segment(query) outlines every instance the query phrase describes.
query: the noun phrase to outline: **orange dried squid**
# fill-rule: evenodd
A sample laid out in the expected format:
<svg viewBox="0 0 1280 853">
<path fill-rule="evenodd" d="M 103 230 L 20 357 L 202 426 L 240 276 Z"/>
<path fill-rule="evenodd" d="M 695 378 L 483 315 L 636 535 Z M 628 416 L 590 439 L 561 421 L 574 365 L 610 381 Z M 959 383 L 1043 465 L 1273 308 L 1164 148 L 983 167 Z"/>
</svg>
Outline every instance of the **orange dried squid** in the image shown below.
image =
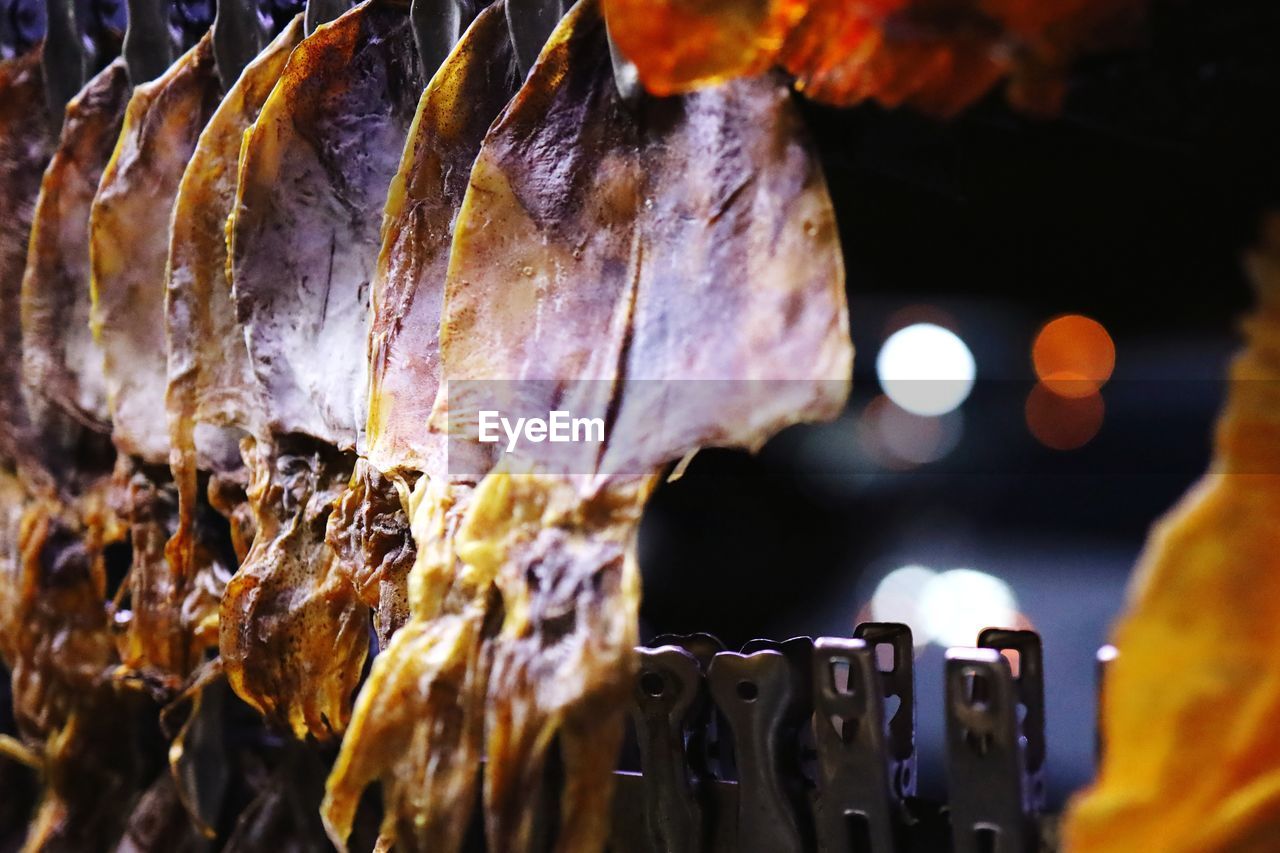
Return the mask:
<svg viewBox="0 0 1280 853">
<path fill-rule="evenodd" d="M 1143 5 L 1141 0 L 969 0 L 943 4 L 919 0 L 729 0 L 713 4 L 694 0 L 605 0 L 611 32 L 623 54 L 637 66 L 642 83 L 655 94 L 671 94 L 779 65 L 794 77 L 796 88 L 814 100 L 843 107 L 871 99 L 887 106 L 907 104 L 938 115 L 951 115 L 979 98 L 1001 79 L 1010 79 L 1009 97 L 1016 106 L 1043 112 L 1057 107 L 1067 66 L 1079 54 L 1108 47 L 1130 34 Z"/>
<path fill-rule="evenodd" d="M 1269 603 L 1280 599 L 1280 311 L 1280 215 L 1267 220 L 1262 244 L 1249 261 L 1257 293 L 1257 306 L 1245 324 L 1246 344 L 1231 366 L 1227 401 L 1218 422 L 1211 468 L 1179 505 L 1154 528 L 1134 579 L 1128 609 L 1113 636 L 1119 655 L 1107 671 L 1102 727 L 1107 748 L 1096 782 L 1073 802 L 1065 826 L 1066 849 L 1086 853 L 1110 851 L 1271 851 L 1280 837 L 1280 738 L 1274 722 L 1280 711 L 1280 626 Z"/>
</svg>

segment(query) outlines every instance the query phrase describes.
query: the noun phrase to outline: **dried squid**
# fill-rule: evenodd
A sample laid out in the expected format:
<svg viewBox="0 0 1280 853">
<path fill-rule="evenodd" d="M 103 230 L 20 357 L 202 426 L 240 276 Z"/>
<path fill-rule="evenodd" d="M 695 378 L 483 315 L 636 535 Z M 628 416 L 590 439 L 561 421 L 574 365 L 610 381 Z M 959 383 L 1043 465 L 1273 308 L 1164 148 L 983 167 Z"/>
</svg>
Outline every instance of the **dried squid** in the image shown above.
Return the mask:
<svg viewBox="0 0 1280 853">
<path fill-rule="evenodd" d="M 265 399 L 265 434 L 248 450 L 251 501 L 258 531 L 254 544 L 223 597 L 220 648 L 231 683 L 239 695 L 298 735 L 328 739 L 344 730 L 367 649 L 369 608 L 356 591 L 363 554 L 349 555 L 342 523 L 360 524 L 356 515 L 334 514 L 355 470 L 355 451 L 362 445 L 367 403 L 367 345 L 370 284 L 378 255 L 382 212 L 424 82 L 405 3 L 368 0 L 303 40 L 290 56 L 280 79 L 244 140 L 233 215 L 228 225 L 230 273 L 238 318 L 245 330 L 250 365 Z M 382 494 L 390 513 L 384 520 L 395 528 L 399 501 L 389 483 L 370 476 L 357 477 L 355 488 Z"/>
<path fill-rule="evenodd" d="M 625 102 L 616 89 L 604 25 L 594 1 L 575 6 L 558 27 L 522 88 L 483 140 L 455 226 L 439 338 L 442 386 L 432 418 L 436 430 L 474 423 L 474 406 L 494 384 L 510 386 L 530 412 L 571 402 L 613 414 L 612 433 L 599 447 L 516 471 L 510 461 L 465 451 L 450 435 L 444 469 L 428 467 L 410 502 L 418 556 L 410 578 L 411 618 L 373 665 L 329 785 L 325 810 L 332 837 L 342 841 L 362 788 L 380 780 L 387 808 L 383 840 L 410 849 L 457 850 L 471 799 L 478 756 L 485 754 L 486 829 L 491 850 L 534 850 L 542 835 L 535 816 L 550 800 L 545 773 L 551 749 L 559 748 L 565 769 L 556 850 L 602 849 L 640 594 L 633 542 L 643 505 L 664 464 L 704 444 L 756 447 L 785 424 L 833 416 L 844 403 L 851 365 L 841 259 L 827 189 L 784 85 L 772 77 L 734 82 L 676 99 Z"/>
<path fill-rule="evenodd" d="M 163 414 L 166 367 L 164 324 L 165 283 L 172 205 L 199 134 L 220 98 L 221 89 L 214 65 L 210 38 L 207 34 L 156 79 L 135 87 L 126 109 L 123 127 L 94 199 L 90 217 L 91 325 L 103 352 L 114 442 L 118 452 L 117 477 L 123 492 L 123 513 L 130 527 L 132 558 L 128 579 L 130 617 L 122 644 L 123 665 L 167 693 L 173 693 L 202 659 L 223 578 L 229 571 L 227 557 L 210 550 L 202 573 L 185 573 L 165 558 L 165 545 L 177 525 L 177 499 L 167 475 L 170 436 Z M 228 468 L 238 466 L 238 451 L 233 443 L 216 454 Z"/>
<path fill-rule="evenodd" d="M 5 464 L 16 469 L 30 484 L 47 486 L 46 460 L 39 451 L 25 404 L 21 367 L 20 289 L 27 256 L 28 240 L 43 171 L 50 158 L 56 141 L 48 123 L 40 48 L 0 62 L 0 345 L 6 355 L 0 367 L 0 456 Z"/>
<path fill-rule="evenodd" d="M 1072 851 L 1265 851 L 1275 849 L 1280 823 L 1280 743 L 1273 720 L 1280 709 L 1280 631 L 1271 608 L 1250 603 L 1275 601 L 1280 595 L 1280 523 L 1280 273 L 1280 217 L 1269 218 L 1263 244 L 1251 258 L 1258 305 L 1245 326 L 1247 345 L 1232 363 L 1228 397 L 1217 427 L 1213 459 L 1208 473 L 1154 529 L 1136 573 L 1128 609 L 1113 637 L 1120 654 L 1107 670 L 1102 726 L 1107 747 L 1096 783 L 1075 801 L 1066 825 L 1065 842 Z"/>
<path fill-rule="evenodd" d="M 889 107 L 907 104 L 936 114 L 949 115 L 974 102 L 1003 78 L 1010 79 L 1009 98 L 1015 105 L 1040 112 L 1058 107 L 1069 62 L 1080 54 L 1109 47 L 1132 32 L 1145 4 L 1139 0 L 1070 0 L 933 3 L 922 0 L 742 0 L 712 4 L 682 0 L 606 0 L 611 31 L 623 53 L 637 65 L 641 80 L 652 92 L 667 94 L 780 65 L 794 76 L 797 89 L 820 102 L 846 107 L 871 98 Z"/>
<path fill-rule="evenodd" d="M 122 127 L 131 87 L 123 60 L 116 60 L 94 77 L 68 105 L 59 145 L 45 174 L 30 239 L 30 249 L 22 288 L 23 370 L 28 391 L 71 414 L 93 430 L 109 434 L 111 425 L 102 354 L 92 339 L 89 326 L 90 294 L 89 220 L 91 204 Z"/>
<path fill-rule="evenodd" d="M 229 461 L 216 459 L 219 448 L 238 447 L 241 436 L 261 434 L 263 403 L 249 365 L 242 329 L 238 326 L 227 273 L 226 222 L 234 202 L 237 167 L 242 138 L 278 80 L 290 52 L 302 38 L 301 16 L 297 16 L 241 73 L 201 131 L 176 193 L 168 251 L 165 315 L 166 322 L 170 458 L 177 499 L 176 531 L 165 545 L 163 555 L 175 576 L 196 579 L 190 590 L 204 593 L 197 602 L 189 592 L 183 610 L 196 616 L 187 631 L 197 649 L 218 647 L 220 601 L 230 574 L 247 554 L 255 532 L 247 495 L 248 479 L 239 457 Z M 232 553 L 212 559 L 199 524 L 214 509 L 228 519 Z"/>
</svg>

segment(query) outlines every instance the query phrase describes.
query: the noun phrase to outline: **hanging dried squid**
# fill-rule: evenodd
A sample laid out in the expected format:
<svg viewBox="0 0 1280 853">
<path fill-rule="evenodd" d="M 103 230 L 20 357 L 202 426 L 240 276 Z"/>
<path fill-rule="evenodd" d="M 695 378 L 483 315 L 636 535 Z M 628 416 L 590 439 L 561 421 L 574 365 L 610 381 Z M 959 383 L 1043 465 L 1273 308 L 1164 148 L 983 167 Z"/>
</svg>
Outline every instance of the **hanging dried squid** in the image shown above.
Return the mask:
<svg viewBox="0 0 1280 853">
<path fill-rule="evenodd" d="M 784 85 L 772 77 L 738 81 L 676 99 L 624 102 L 615 85 L 603 21 L 594 1 L 575 6 L 557 29 L 520 91 L 485 136 L 454 231 L 439 337 L 442 389 L 432 419 L 437 430 L 474 422 L 475 405 L 495 384 L 510 387 L 530 412 L 578 403 L 586 410 L 615 413 L 604 446 L 518 471 L 468 442 L 449 437 L 448 465 L 420 480 L 411 504 L 418 555 L 411 577 L 411 619 L 374 663 L 329 785 L 325 816 L 335 841 L 343 840 L 362 788 L 380 780 L 387 806 L 383 840 L 411 849 L 456 850 L 473 795 L 477 758 L 485 753 L 485 817 L 490 850 L 531 850 L 539 841 L 538 811 L 551 801 L 544 773 L 552 748 L 559 748 L 565 773 L 556 850 L 602 849 L 640 594 L 633 542 L 643 506 L 663 465 L 705 444 L 755 447 L 786 424 L 833 416 L 844 403 L 851 363 L 840 251 L 826 186 Z"/>
</svg>

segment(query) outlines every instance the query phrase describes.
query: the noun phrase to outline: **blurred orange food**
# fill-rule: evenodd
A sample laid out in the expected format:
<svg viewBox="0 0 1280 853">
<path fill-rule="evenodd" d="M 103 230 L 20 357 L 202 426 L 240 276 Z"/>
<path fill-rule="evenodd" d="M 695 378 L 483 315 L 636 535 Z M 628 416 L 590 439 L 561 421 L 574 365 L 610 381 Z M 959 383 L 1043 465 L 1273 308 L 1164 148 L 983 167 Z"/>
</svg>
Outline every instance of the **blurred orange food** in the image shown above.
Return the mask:
<svg viewBox="0 0 1280 853">
<path fill-rule="evenodd" d="M 950 115 L 976 100 L 1003 78 L 1009 79 L 1009 100 L 1023 109 L 1049 113 L 1059 106 L 1066 66 L 1080 53 L 1112 46 L 1135 31 L 1143 0 L 911 0 L 604 0 L 610 31 L 621 52 L 635 65 L 646 88 L 657 95 L 671 94 L 779 65 L 795 77 L 796 88 L 815 100 L 844 107 L 872 99 L 887 106 L 907 104 L 933 114 Z"/>
</svg>

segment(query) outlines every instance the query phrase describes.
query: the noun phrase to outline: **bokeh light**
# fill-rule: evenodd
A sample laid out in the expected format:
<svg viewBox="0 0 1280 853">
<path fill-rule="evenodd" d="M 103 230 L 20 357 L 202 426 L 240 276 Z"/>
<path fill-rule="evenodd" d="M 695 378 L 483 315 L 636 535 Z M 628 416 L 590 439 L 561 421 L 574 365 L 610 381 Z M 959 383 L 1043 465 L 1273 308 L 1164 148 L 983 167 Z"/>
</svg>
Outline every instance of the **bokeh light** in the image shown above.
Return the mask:
<svg viewBox="0 0 1280 853">
<path fill-rule="evenodd" d="M 955 569 L 936 575 L 922 589 L 919 607 L 924 629 L 932 641 L 944 647 L 976 645 L 979 632 L 988 627 L 1013 627 L 1017 624 L 1019 615 L 1016 599 L 1008 584 L 991 574 L 971 569 Z"/>
<path fill-rule="evenodd" d="M 878 584 L 871 598 L 869 612 L 873 620 L 905 623 L 911 627 L 915 645 L 919 647 L 932 642 L 944 647 L 975 645 L 980 631 L 989 627 L 1017 628 L 1029 626 L 1029 621 L 1019 612 L 1016 598 L 1006 582 L 988 573 L 964 568 L 938 572 L 920 564 L 908 564 L 890 571 Z"/>
<path fill-rule="evenodd" d="M 885 467 L 892 469 L 904 469 L 939 461 L 956 448 L 963 433 L 963 415 L 958 409 L 937 417 L 927 417 L 911 413 L 900 407 L 885 395 L 877 395 L 862 411 L 859 422 L 859 438 L 867 452 Z"/>
<path fill-rule="evenodd" d="M 1086 396 L 1064 396 L 1057 393 L 1042 382 L 1036 384 L 1028 396 L 1025 406 L 1025 417 L 1028 428 L 1038 441 L 1051 449 L 1063 451 L 1080 448 L 1094 438 L 1101 428 L 1105 415 L 1105 406 L 1101 394 L 1096 390 Z"/>
<path fill-rule="evenodd" d="M 937 577 L 937 573 L 924 566 L 912 564 L 895 569 L 887 574 L 877 586 L 870 603 L 871 620 L 883 622 L 898 622 L 906 624 L 912 629 L 914 643 L 918 648 L 928 643 L 930 638 L 926 631 L 921 605 L 925 588 Z"/>
<path fill-rule="evenodd" d="M 1110 377 L 1115 365 L 1115 347 L 1110 335 L 1100 323 L 1088 317 L 1073 314 L 1059 317 L 1046 324 L 1036 336 L 1032 350 L 1032 358 L 1037 377 L 1058 395 L 1071 397 L 1086 397 L 1098 391 Z"/>
<path fill-rule="evenodd" d="M 971 392 L 976 374 L 976 366 L 970 350 L 955 333 L 933 323 L 917 323 L 898 330 L 888 338 L 878 354 L 876 368 L 881 387 L 891 400 L 903 409 L 916 415 L 935 416 L 947 413 L 961 405 Z"/>
</svg>

